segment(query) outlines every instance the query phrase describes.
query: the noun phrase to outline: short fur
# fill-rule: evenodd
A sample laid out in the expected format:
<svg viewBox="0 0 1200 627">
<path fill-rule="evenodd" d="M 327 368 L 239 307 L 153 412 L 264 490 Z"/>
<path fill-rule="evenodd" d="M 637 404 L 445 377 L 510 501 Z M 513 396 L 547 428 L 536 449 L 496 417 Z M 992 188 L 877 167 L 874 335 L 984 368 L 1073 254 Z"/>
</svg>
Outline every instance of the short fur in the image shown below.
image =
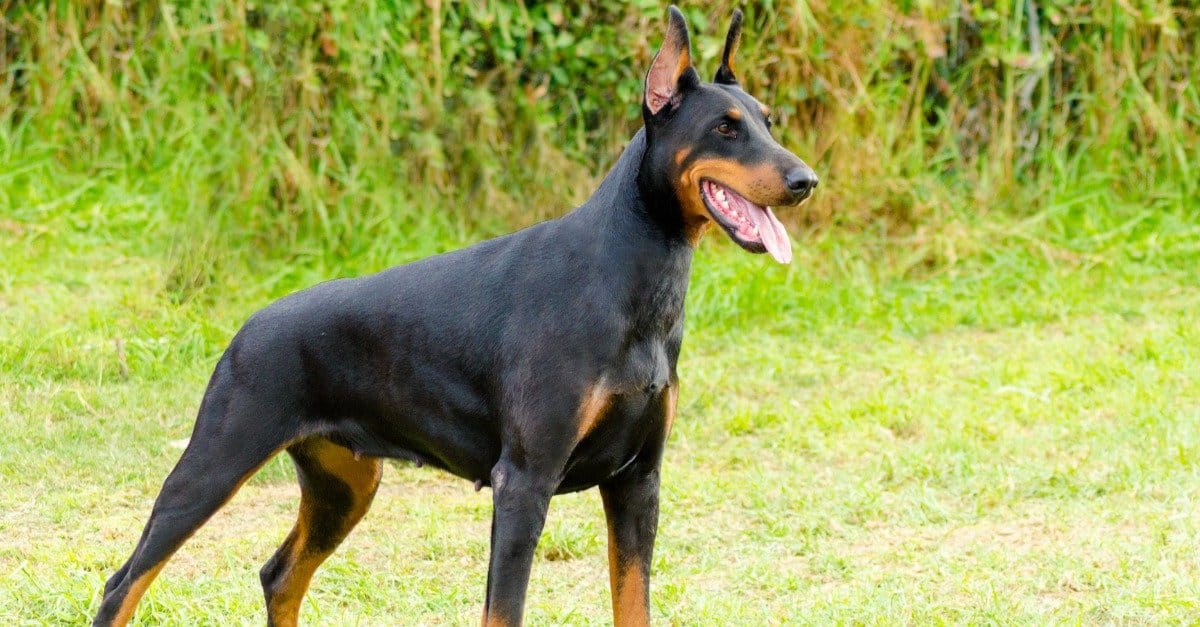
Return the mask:
<svg viewBox="0 0 1200 627">
<path fill-rule="evenodd" d="M 679 391 L 676 370 L 684 328 L 684 301 L 695 242 L 712 219 L 696 189 L 700 177 L 713 177 L 760 204 L 793 204 L 808 196 L 817 181 L 809 168 L 771 138 L 761 105 L 735 84 L 730 57 L 738 35 L 732 31 L 716 84 L 701 84 L 692 65 L 684 16 L 672 6 L 666 41 L 647 77 L 643 108 L 644 124 L 589 201 L 568 214 L 515 233 L 359 278 L 329 281 L 281 299 L 249 318 L 219 360 L 204 396 L 189 445 L 161 490 L 132 557 L 108 580 L 94 625 L 124 625 L 140 597 L 170 556 L 261 466 L 279 451 L 288 451 L 297 468 L 303 494 L 296 526 L 261 572 L 270 625 L 296 625 L 302 597 L 314 572 L 367 511 L 379 482 L 383 458 L 399 458 L 437 467 L 493 489 L 494 512 L 483 624 L 520 623 L 534 551 L 552 495 L 598 486 L 607 512 L 613 611 L 618 626 L 648 623 L 650 563 L 658 516 L 659 470 Z M 713 132 L 721 121 L 736 123 L 737 138 Z"/>
</svg>

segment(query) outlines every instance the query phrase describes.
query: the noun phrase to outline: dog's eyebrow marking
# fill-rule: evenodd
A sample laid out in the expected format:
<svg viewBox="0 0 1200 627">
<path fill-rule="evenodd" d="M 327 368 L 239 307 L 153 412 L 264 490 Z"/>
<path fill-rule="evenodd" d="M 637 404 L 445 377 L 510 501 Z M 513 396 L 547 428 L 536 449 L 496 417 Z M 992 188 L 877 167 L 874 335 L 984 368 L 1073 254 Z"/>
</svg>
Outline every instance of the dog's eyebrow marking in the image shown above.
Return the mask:
<svg viewBox="0 0 1200 627">
<path fill-rule="evenodd" d="M 734 120 L 740 120 L 743 116 L 741 110 L 735 107 L 732 107 L 727 112 L 727 116 Z"/>
<path fill-rule="evenodd" d="M 767 107 L 767 106 L 760 103 L 760 108 L 764 117 L 769 117 L 771 112 L 770 108 Z"/>
</svg>

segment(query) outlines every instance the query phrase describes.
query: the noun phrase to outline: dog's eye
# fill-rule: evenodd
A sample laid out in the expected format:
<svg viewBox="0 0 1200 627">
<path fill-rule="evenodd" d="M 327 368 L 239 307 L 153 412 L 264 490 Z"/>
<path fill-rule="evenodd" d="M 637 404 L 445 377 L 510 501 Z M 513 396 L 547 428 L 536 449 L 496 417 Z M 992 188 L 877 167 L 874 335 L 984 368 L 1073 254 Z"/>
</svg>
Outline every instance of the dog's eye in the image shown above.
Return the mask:
<svg viewBox="0 0 1200 627">
<path fill-rule="evenodd" d="M 724 136 L 729 137 L 736 137 L 736 132 L 730 123 L 722 121 L 715 129 L 715 131 Z"/>
</svg>

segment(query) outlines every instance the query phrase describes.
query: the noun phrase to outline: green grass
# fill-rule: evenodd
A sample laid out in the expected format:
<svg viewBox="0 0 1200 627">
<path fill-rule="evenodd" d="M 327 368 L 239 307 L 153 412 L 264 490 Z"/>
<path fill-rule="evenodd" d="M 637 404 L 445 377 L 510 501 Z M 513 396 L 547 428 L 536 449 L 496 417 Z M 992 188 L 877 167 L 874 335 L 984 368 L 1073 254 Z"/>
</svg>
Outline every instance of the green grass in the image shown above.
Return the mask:
<svg viewBox="0 0 1200 627">
<path fill-rule="evenodd" d="M 680 412 L 665 461 L 663 512 L 653 583 L 653 614 L 659 624 L 1195 623 L 1200 617 L 1200 213 L 1195 171 L 1200 134 L 1200 10 L 1185 3 L 1041 1 L 749 3 L 742 59 L 746 86 L 778 112 L 778 137 L 817 168 L 823 186 L 793 222 L 797 258 L 789 269 L 743 253 L 720 236 L 704 241 L 692 275 Z M 275 298 L 328 278 L 362 274 L 502 233 L 580 202 L 637 124 L 637 92 L 662 27 L 662 6 L 641 0 L 612 3 L 395 2 L 249 3 L 232 0 L 144 2 L 10 2 L 0 19 L 0 624 L 81 624 L 95 610 L 103 581 L 127 556 L 190 427 L 211 367 L 243 319 Z M 301 616 L 309 624 L 471 623 L 477 619 L 485 581 L 490 496 L 435 472 L 390 465 L 372 512 L 318 574 Z M 260 624 L 264 616 L 256 572 L 290 528 L 299 496 L 290 465 L 283 458 L 269 464 L 167 567 L 139 608 L 141 624 Z M 587 624 L 608 621 L 604 522 L 596 494 L 555 499 L 529 588 L 529 622 Z M 685 6 L 702 75 L 711 72 L 732 2 Z"/>
<path fill-rule="evenodd" d="M 666 457 L 662 522 L 655 564 L 653 613 L 660 623 L 1190 622 L 1200 615 L 1200 569 L 1195 542 L 1200 528 L 1200 327 L 1197 323 L 1200 223 L 1193 214 L 1116 204 L 1094 214 L 1062 201 L 1025 220 L 948 222 L 929 246 L 963 251 L 953 264 L 909 263 L 929 256 L 921 244 L 831 230 L 797 235 L 797 260 L 787 269 L 710 237 L 697 256 L 681 374 L 681 414 Z M 171 442 L 187 437 L 210 367 L 242 319 L 272 298 L 328 275 L 356 273 L 484 236 L 436 225 L 373 256 L 266 261 L 225 273 L 199 298 L 179 300 L 170 288 L 165 246 L 136 236 L 154 216 L 129 189 L 103 182 L 14 211 L 0 231 L 5 260 L 0 289 L 0 406 L 5 407 L 0 462 L 0 615 L 7 624 L 81 623 L 95 607 L 102 582 L 131 551 L 158 486 L 180 452 Z M 490 497 L 435 471 L 390 465 L 375 506 L 347 543 L 320 571 L 301 615 L 310 624 L 468 623 L 476 620 L 485 578 Z M 281 458 L 271 464 L 179 553 L 149 592 L 136 618 L 143 624 L 258 623 L 264 615 L 256 573 L 290 527 L 299 496 L 290 467 Z M 535 565 L 528 610 L 531 622 L 583 624 L 608 620 L 604 522 L 598 496 L 590 492 L 555 499 Z"/>
</svg>

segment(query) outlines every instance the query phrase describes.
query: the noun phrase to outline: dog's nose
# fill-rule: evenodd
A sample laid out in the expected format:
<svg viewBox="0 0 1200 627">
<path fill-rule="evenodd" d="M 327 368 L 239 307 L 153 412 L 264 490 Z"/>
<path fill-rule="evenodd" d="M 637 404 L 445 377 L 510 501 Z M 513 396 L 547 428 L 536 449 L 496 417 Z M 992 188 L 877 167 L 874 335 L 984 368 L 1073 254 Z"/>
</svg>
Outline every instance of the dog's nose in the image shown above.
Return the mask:
<svg viewBox="0 0 1200 627">
<path fill-rule="evenodd" d="M 811 168 L 805 167 L 797 167 L 788 171 L 785 176 L 785 182 L 790 191 L 794 194 L 803 198 L 810 194 L 812 190 L 816 188 L 819 182 L 815 173 Z"/>
</svg>

